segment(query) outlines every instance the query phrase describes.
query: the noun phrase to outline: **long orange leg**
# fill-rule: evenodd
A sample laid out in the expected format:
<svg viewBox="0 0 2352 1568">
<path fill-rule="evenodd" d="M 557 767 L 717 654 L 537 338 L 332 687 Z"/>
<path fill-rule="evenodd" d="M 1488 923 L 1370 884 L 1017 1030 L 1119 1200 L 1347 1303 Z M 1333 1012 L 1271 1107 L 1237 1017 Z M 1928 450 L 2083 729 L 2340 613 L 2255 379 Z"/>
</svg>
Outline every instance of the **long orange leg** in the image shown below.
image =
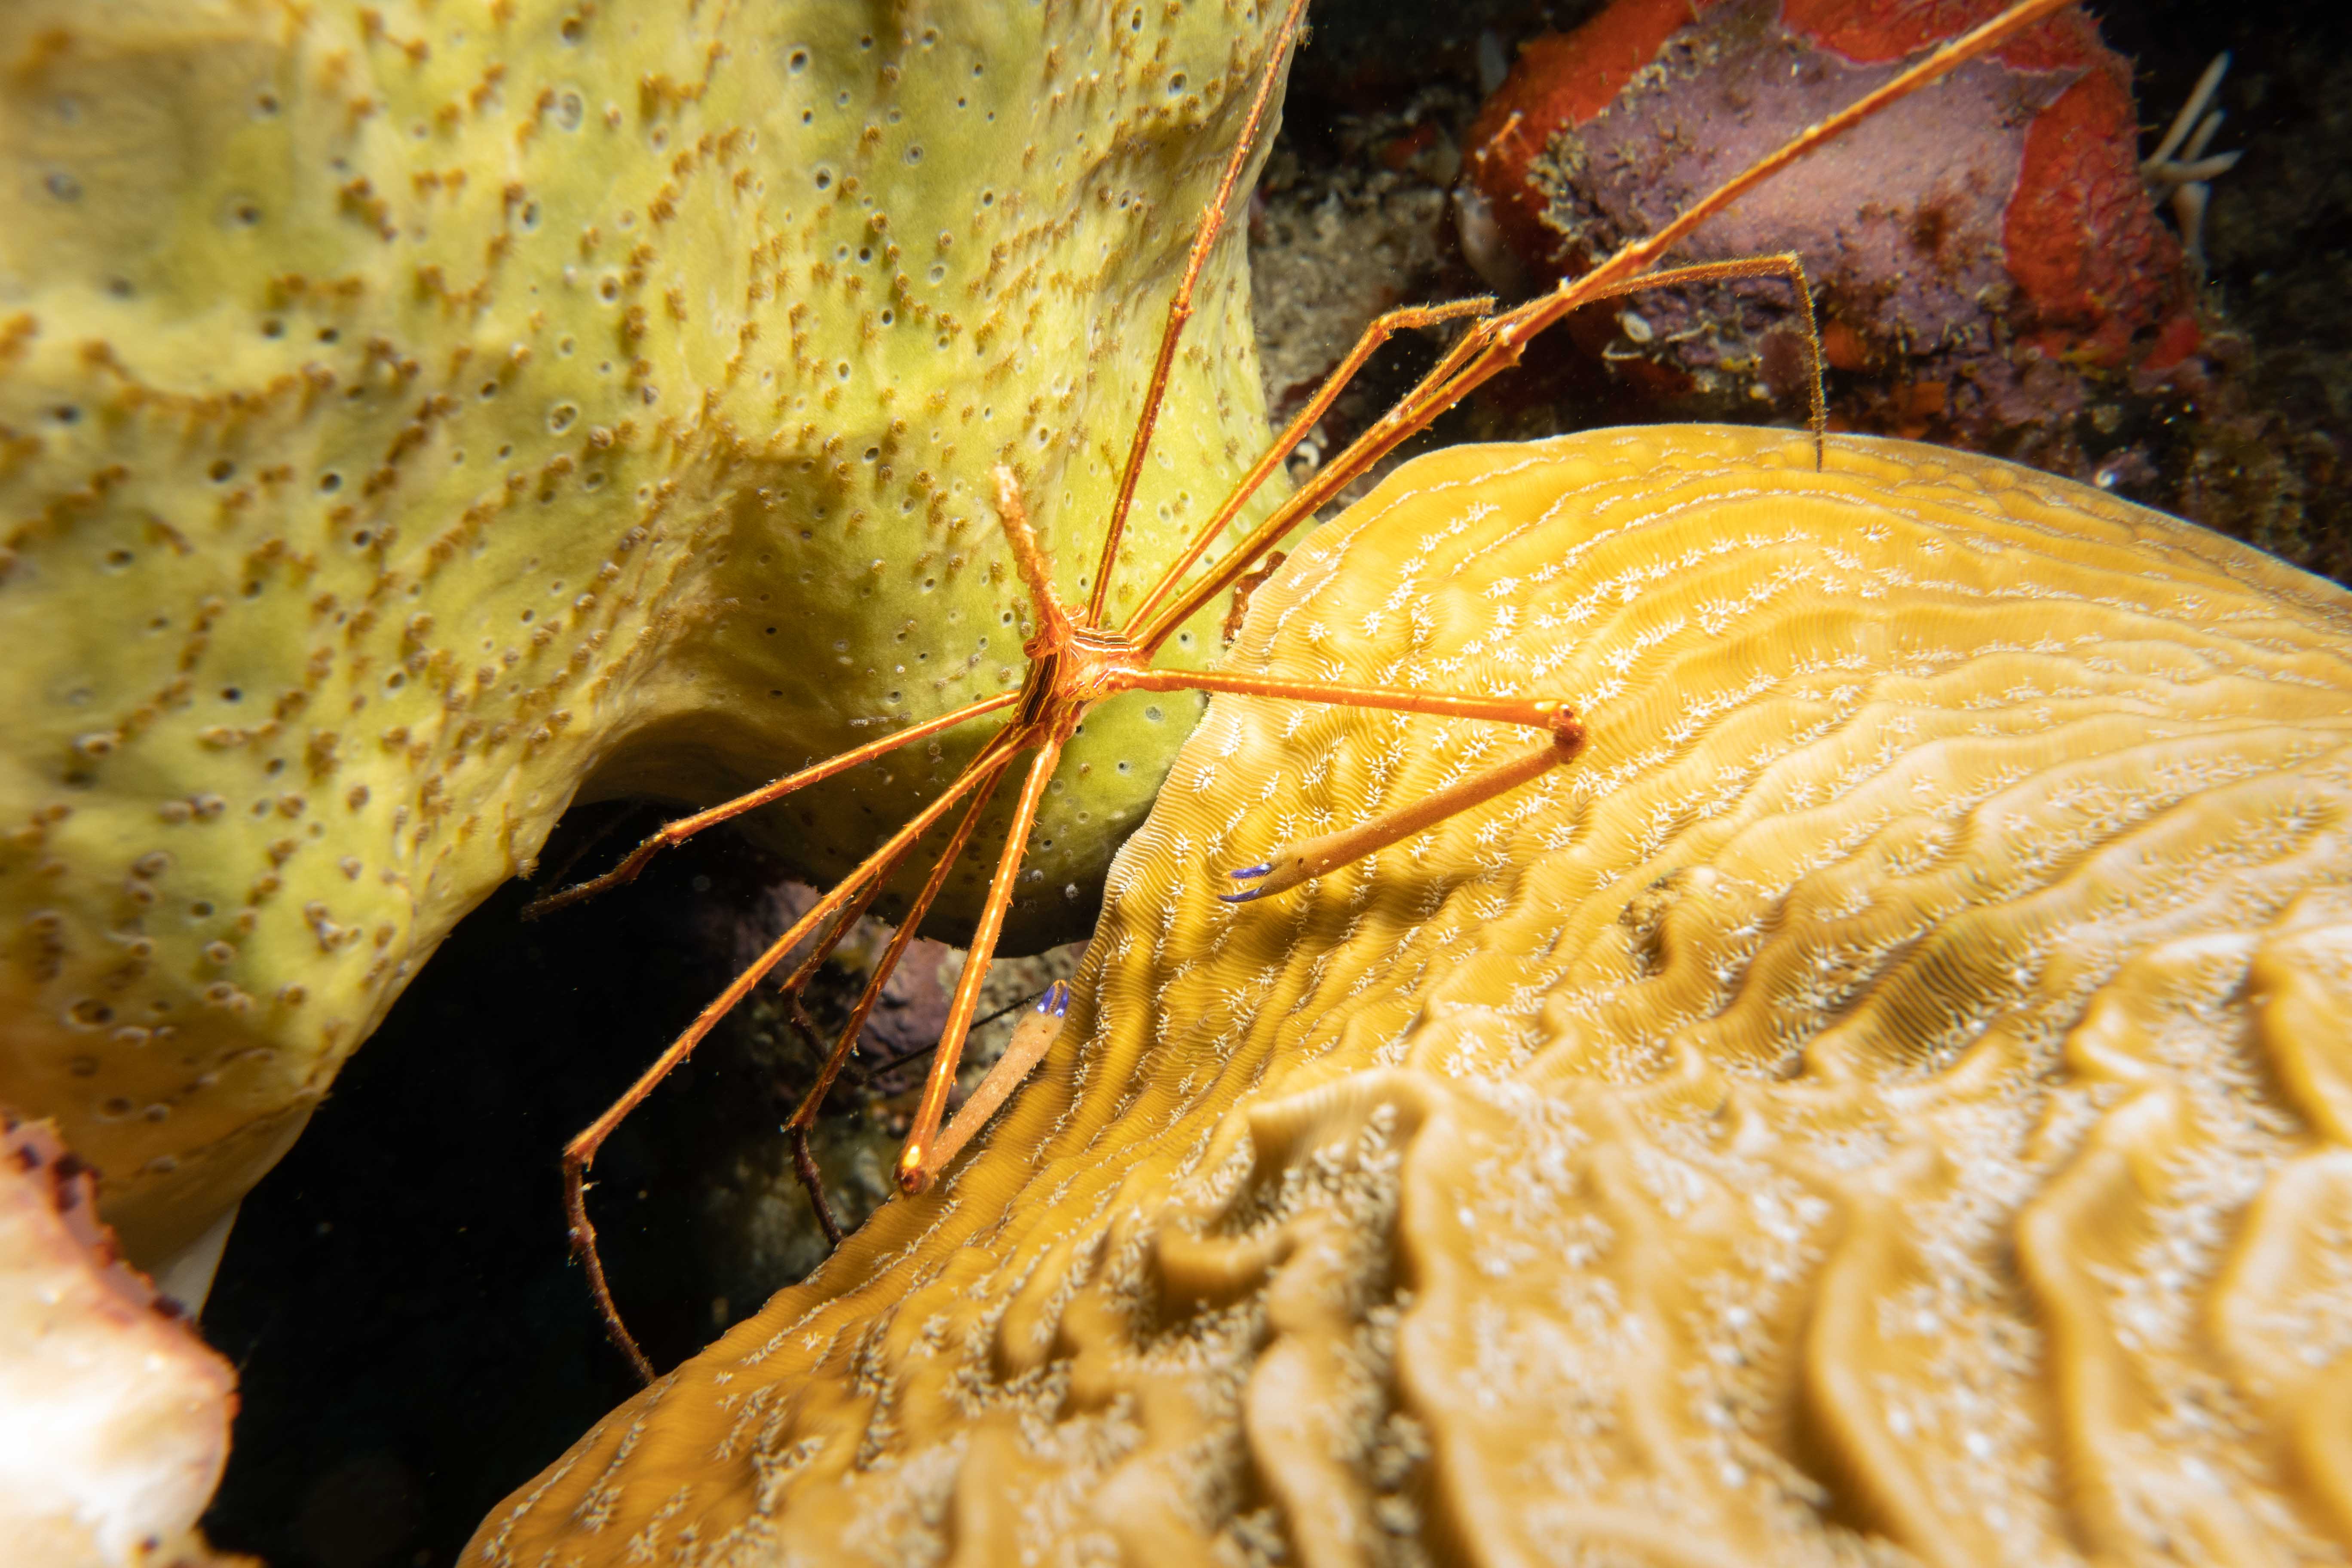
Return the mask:
<svg viewBox="0 0 2352 1568">
<path fill-rule="evenodd" d="M 862 1033 L 864 1026 L 953 867 L 960 858 L 1012 758 L 997 762 L 980 785 L 916 900 L 898 926 L 817 1076 L 785 1124 L 784 1131 L 793 1142 L 794 1161 L 828 1240 L 837 1245 L 842 1234 L 824 1197 L 806 1140 L 826 1096 Z"/>
<path fill-rule="evenodd" d="M 532 901 L 521 912 L 533 919 L 632 880 L 658 850 L 679 843 L 699 832 L 922 739 L 1012 705 L 1021 695 L 1016 691 L 993 695 L 835 756 L 711 807 L 668 823 L 644 840 L 617 866 L 602 875 Z"/>
<path fill-rule="evenodd" d="M 1122 672 L 1115 678 L 1115 690 L 1166 691 L 1196 690 L 1269 697 L 1416 713 L 1438 717 L 1515 723 L 1553 731 L 1576 731 L 1573 713 L 1562 700 L 1451 694 L 1317 682 L 1212 671 L 1144 669 Z"/>
<path fill-rule="evenodd" d="M 856 897 L 835 915 L 823 936 L 788 978 L 778 985 L 792 1024 L 814 1046 L 819 1034 L 801 1001 L 807 986 L 852 929 L 869 909 L 913 846 L 909 845 L 866 882 Z"/>
<path fill-rule="evenodd" d="M 932 1148 L 965 1039 L 977 1006 L 980 988 L 995 949 L 1032 826 L 1063 747 L 1063 737 L 1053 734 L 1043 742 L 1030 765 L 965 963 L 896 1173 L 899 1189 L 911 1194 L 929 1189 L 945 1162 Z"/>
<path fill-rule="evenodd" d="M 803 962 L 779 987 L 788 1024 L 814 1049 L 824 1049 L 820 1032 L 803 1002 L 806 986 L 871 905 L 904 858 L 904 851 L 866 881 L 857 897 L 841 910 Z M 804 1127 L 790 1122 L 785 1128 L 794 1167 L 809 1196 L 816 1218 L 830 1245 L 837 1246 L 844 1234 L 824 1194 L 821 1175 L 810 1149 Z M 838 1068 L 828 1051 L 821 1066 L 821 1078 L 827 1082 Z M 854 1040 L 865 1016 L 860 1012 L 846 1038 Z M 979 800 L 983 803 L 992 785 L 983 785 Z"/>
<path fill-rule="evenodd" d="M 1184 325 L 1191 316 L 1196 282 L 1220 234 L 1237 184 L 1255 143 L 1291 46 L 1298 33 L 1307 0 L 1292 0 L 1273 35 L 1245 121 L 1195 234 L 1160 339 L 1137 426 L 1107 528 L 1082 625 L 1100 626 L 1121 541 Z"/>
<path fill-rule="evenodd" d="M 1277 894 L 1377 851 L 1573 761 L 1583 746 L 1580 731 L 1574 741 L 1559 738 L 1553 744 L 1517 756 L 1361 824 L 1281 847 L 1258 864 L 1227 873 L 1235 881 L 1256 881 L 1257 886 L 1218 897 L 1228 903 L 1246 902 Z"/>
<path fill-rule="evenodd" d="M 1378 850 L 1573 761 L 1583 750 L 1585 732 L 1562 701 L 1469 697 L 1349 687 L 1341 684 L 1185 671 L 1144 671 L 1124 674 L 1118 684 L 1124 689 L 1194 689 L 1537 725 L 1553 730 L 1553 744 L 1511 759 L 1366 822 L 1275 849 L 1257 864 L 1228 872 L 1234 879 L 1257 881 L 1257 886 L 1219 898 L 1236 904 L 1275 895 Z M 1677 268 L 1604 286 L 1580 300 L 1580 305 L 1656 288 L 1760 277 L 1780 277 L 1790 282 L 1799 304 L 1809 355 L 1810 422 L 1819 467 L 1825 454 L 1826 416 L 1819 345 L 1810 293 L 1799 257 L 1783 254 Z M 1210 581 L 1220 584 L 1281 537 L 1269 522 L 1213 572 Z M 1360 470 L 1381 454 L 1359 458 L 1350 451 L 1334 465 Z M 1423 426 L 1444 406 L 1439 404 L 1419 414 Z M 1148 630 L 1140 645 L 1147 658 L 1156 646 Z M 1148 600 L 1137 618 L 1151 614 Z"/>
<path fill-rule="evenodd" d="M 1275 510 L 1205 576 L 1174 602 L 1154 613 L 1160 592 L 1132 619 L 1131 639 L 1148 657 L 1208 601 L 1227 589 L 1303 519 L 1518 356 L 1471 380 L 1472 373 L 1487 363 L 1509 325 L 1538 307 L 1545 308 L 1544 325 L 1587 305 L 1653 289 L 1761 277 L 1781 277 L 1792 283 L 1809 357 L 1809 418 L 1819 464 L 1824 457 L 1827 421 L 1821 353 L 1810 291 L 1798 256 L 1786 254 L 1696 264 L 1586 287 L 1590 275 L 1503 315 L 1484 317 L 1461 337 L 1423 382 Z M 1219 509 L 1228 518 L 1244 497 Z"/>
<path fill-rule="evenodd" d="M 646 1381 L 653 1376 L 650 1364 L 624 1325 L 614 1305 L 584 1203 L 585 1177 L 599 1149 L 625 1118 L 681 1062 L 728 1012 L 813 931 L 854 899 L 868 879 L 877 876 L 961 798 L 971 794 L 1017 746 L 1016 737 L 999 732 L 950 786 L 807 910 L 708 1006 L 616 1101 L 565 1146 L 562 1162 L 571 1239 L 584 1266 L 609 1337 Z"/>
<path fill-rule="evenodd" d="M 1127 636 L 1148 655 L 1209 601 L 1229 589 L 1261 554 L 1381 458 L 1481 384 L 1519 362 L 1526 342 L 1579 307 L 1619 294 L 1643 276 L 1691 279 L 1695 268 L 1652 274 L 1659 259 L 1706 221 L 1759 184 L 1885 107 L 2006 42 L 2072 0 L 2023 0 L 2020 5 L 1947 44 L 1841 110 L 1817 122 L 1686 209 L 1653 235 L 1625 246 L 1578 279 L 1563 280 L 1554 291 L 1474 324 L 1419 386 L 1276 509 L 1214 569 L 1139 626 L 1131 621 Z M 1712 262 L 1703 268 L 1741 265 Z"/>
<path fill-rule="evenodd" d="M 1387 311 L 1367 325 L 1357 342 L 1254 466 L 1243 476 L 1184 552 L 1169 565 L 1129 617 L 1129 625 L 1144 624 L 1185 573 L 1196 563 L 1252 497 L 1300 444 L 1381 346 L 1399 331 L 1434 325 L 1465 316 L 1485 316 L 1495 309 L 1493 297 L 1478 297 L 1433 306 L 1406 307 Z"/>
<path fill-rule="evenodd" d="M 1256 887 L 1220 898 L 1236 903 L 1271 896 L 1379 849 L 1575 760 L 1585 747 L 1586 732 L 1570 705 L 1562 700 L 1457 695 L 1212 672 L 1146 670 L 1121 673 L 1120 689 L 1159 691 L 1193 689 L 1517 724 L 1548 730 L 1550 743 L 1512 758 L 1360 825 L 1278 848 L 1258 864 L 1229 872 L 1234 880 L 1264 880 Z"/>
<path fill-rule="evenodd" d="M 1205 577 L 1171 602 L 1155 593 L 1156 608 L 1130 616 L 1123 633 L 1148 658 L 1206 603 L 1225 591 L 1276 542 L 1401 442 L 1419 431 L 1451 404 L 1434 404 L 1431 392 L 1444 387 L 1482 352 L 1496 317 L 1485 316 L 1454 342 L 1402 404 L 1391 409 L 1334 458 L 1327 460 L 1307 484 L 1280 504 Z M 1228 500 L 1219 513 L 1237 512 L 1247 498 L 1245 494 Z M 1424 414 L 1407 406 L 1416 398 L 1433 402 Z M 1341 366 L 1350 375 L 1362 365 L 1361 359 Z M 1335 399 L 1340 388 L 1326 384 Z"/>
</svg>

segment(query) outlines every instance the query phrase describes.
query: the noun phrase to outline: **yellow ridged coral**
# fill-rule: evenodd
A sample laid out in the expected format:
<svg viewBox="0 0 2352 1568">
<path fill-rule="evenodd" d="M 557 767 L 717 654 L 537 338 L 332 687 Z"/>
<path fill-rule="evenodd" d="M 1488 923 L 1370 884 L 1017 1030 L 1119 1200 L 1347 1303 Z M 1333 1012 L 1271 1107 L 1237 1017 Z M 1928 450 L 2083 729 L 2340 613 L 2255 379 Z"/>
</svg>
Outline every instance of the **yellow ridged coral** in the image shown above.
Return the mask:
<svg viewBox="0 0 2352 1568">
<path fill-rule="evenodd" d="M 1289 675 L 1570 697 L 1591 726 L 1579 763 L 1276 900 L 1221 905 L 1227 868 L 1430 790 L 1526 742 L 1496 727 L 1219 698 L 1120 859 L 1067 1026 L 1034 1080 L 936 1194 L 887 1205 L 820 1271 L 614 1415 L 485 1521 L 467 1563 L 878 1562 L 1896 1563 L 2323 1560 L 2352 1536 L 2352 595 L 2211 533 L 2028 469 L 1915 445 L 1838 437 L 1817 473 L 1810 441 L 1783 432 L 1667 426 L 1447 451 L 1409 465 L 1309 541 L 1255 600 L 1234 663 Z"/>
<path fill-rule="evenodd" d="M 1016 468 L 1072 597 L 1081 599 L 1178 267 L 1254 89 L 1269 21 L 1245 3 L 904 5 L 795 0 L 648 8 L 519 0 L 368 6 L 33 2 L 0 11 L 0 1101 L 54 1117 L 105 1177 L 110 1215 L 142 1258 L 184 1243 L 269 1165 L 347 1055 L 456 919 L 532 858 L 576 792 L 709 802 L 1017 682 L 1026 606 L 988 501 L 992 465 Z M 1239 241 L 1216 251 L 1168 401 L 1112 605 L 1130 601 L 1264 441 Z M 1098 711 L 1064 764 L 1013 917 L 1015 938 L 1059 940 L 1085 920 L 1116 836 L 1139 818 L 1197 703 L 1140 697 Z M 954 773 L 984 724 L 774 811 L 761 828 L 814 876 L 837 874 Z M 946 896 L 969 920 L 986 879 L 977 858 Z M 1177 663 L 1214 651 L 1206 630 L 1170 647 Z"/>
</svg>

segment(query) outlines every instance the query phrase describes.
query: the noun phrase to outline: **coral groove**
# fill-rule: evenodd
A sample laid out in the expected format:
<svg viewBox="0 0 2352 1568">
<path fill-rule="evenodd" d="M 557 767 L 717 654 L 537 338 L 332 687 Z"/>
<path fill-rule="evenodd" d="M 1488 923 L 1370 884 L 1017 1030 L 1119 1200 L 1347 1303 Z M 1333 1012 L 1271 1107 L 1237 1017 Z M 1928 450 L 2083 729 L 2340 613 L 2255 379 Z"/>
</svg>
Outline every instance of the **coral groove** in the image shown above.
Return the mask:
<svg viewBox="0 0 2352 1568">
<path fill-rule="evenodd" d="M 1896 1563 L 2326 1560 L 2346 1549 L 2352 1268 L 2352 596 L 2225 540 L 2062 480 L 1932 447 L 1837 437 L 1823 472 L 1789 433 L 1691 426 L 1613 431 L 1423 458 L 1307 540 L 1255 599 L 1234 663 L 1296 675 L 1569 696 L 1591 725 L 1581 762 L 1279 899 L 1233 909 L 1210 893 L 1269 847 L 1431 790 L 1519 741 L 1474 724 L 1220 698 L 1121 858 L 1064 1035 L 987 1139 L 931 1195 L 888 1205 L 809 1280 L 616 1413 L 483 1524 L 468 1564 L 678 1561 Z"/>
</svg>

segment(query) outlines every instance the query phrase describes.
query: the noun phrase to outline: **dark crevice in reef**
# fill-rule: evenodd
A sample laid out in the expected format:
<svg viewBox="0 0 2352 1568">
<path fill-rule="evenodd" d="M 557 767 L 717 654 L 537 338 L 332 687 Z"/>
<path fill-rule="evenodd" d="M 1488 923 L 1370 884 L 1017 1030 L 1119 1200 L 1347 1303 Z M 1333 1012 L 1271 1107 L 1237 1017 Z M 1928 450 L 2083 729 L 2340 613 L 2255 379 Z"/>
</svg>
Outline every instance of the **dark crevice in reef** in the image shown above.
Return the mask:
<svg viewBox="0 0 2352 1568">
<path fill-rule="evenodd" d="M 763 881 L 753 853 L 722 835 L 660 859 L 636 884 L 572 911 L 526 925 L 519 911 L 534 889 L 512 883 L 463 922 L 343 1072 L 295 1150 L 246 1202 L 203 1321 L 208 1338 L 240 1367 L 242 1405 L 228 1477 L 204 1525 L 216 1545 L 259 1554 L 275 1568 L 418 1568 L 450 1562 L 483 1514 L 635 1388 L 630 1371 L 605 1342 L 577 1267 L 567 1262 L 558 1163 L 562 1144 L 612 1100 L 727 977 L 727 943 L 711 940 L 711 909 L 751 904 Z M 709 1176 L 682 1167 L 694 1153 L 771 1133 L 784 1093 L 737 1035 L 721 1034 L 616 1134 L 597 1163 L 592 1208 L 623 1310 L 657 1367 L 670 1366 L 762 1301 L 709 1247 Z"/>
<path fill-rule="evenodd" d="M 464 921 L 341 1074 L 293 1152 L 247 1200 L 203 1320 L 207 1337 L 240 1367 L 242 1405 L 227 1478 L 204 1525 L 215 1545 L 261 1555 L 274 1568 L 435 1568 L 452 1561 L 484 1514 L 636 1388 L 604 1335 L 580 1268 L 567 1258 L 559 1163 L 562 1144 L 617 1098 L 702 1006 L 814 896 L 726 829 L 657 857 L 636 882 L 531 923 L 520 918 L 529 898 L 614 863 L 666 814 L 604 805 L 573 813 L 546 848 L 539 884 L 512 883 Z M 821 1261 L 826 1248 L 779 1131 L 854 1004 L 889 928 L 862 921 L 812 982 L 806 1002 L 817 1041 L 788 1023 L 771 986 L 755 993 L 627 1120 L 597 1159 L 589 1205 L 621 1312 L 658 1369 L 680 1363 Z M 879 1203 L 953 984 L 951 950 L 926 939 L 910 946 L 811 1139 L 835 1215 L 855 1226 Z M 1076 949 L 994 964 L 981 1002 L 984 1016 L 1018 1003 L 1074 967 Z M 1000 1050 L 1015 1020 L 1009 1014 L 976 1028 L 964 1054 L 966 1088 Z"/>
</svg>

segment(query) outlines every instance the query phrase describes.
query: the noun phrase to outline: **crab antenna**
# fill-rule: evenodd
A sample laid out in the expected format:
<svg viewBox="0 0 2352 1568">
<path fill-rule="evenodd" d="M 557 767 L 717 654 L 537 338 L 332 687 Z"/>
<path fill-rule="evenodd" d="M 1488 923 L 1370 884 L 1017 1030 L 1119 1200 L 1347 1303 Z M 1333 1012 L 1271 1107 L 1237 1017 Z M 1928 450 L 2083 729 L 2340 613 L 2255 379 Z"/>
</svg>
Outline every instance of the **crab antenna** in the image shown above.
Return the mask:
<svg viewBox="0 0 2352 1568">
<path fill-rule="evenodd" d="M 1252 153 L 1290 47 L 1297 35 L 1307 0 L 1292 0 L 1276 31 L 1244 124 L 1221 174 L 1216 190 L 1198 226 L 1161 336 L 1133 440 L 1124 467 L 1083 620 L 1087 626 L 1101 625 L 1112 572 L 1182 331 L 1192 312 L 1194 289 L 1210 251 L 1221 235 L 1233 193 Z"/>
</svg>

